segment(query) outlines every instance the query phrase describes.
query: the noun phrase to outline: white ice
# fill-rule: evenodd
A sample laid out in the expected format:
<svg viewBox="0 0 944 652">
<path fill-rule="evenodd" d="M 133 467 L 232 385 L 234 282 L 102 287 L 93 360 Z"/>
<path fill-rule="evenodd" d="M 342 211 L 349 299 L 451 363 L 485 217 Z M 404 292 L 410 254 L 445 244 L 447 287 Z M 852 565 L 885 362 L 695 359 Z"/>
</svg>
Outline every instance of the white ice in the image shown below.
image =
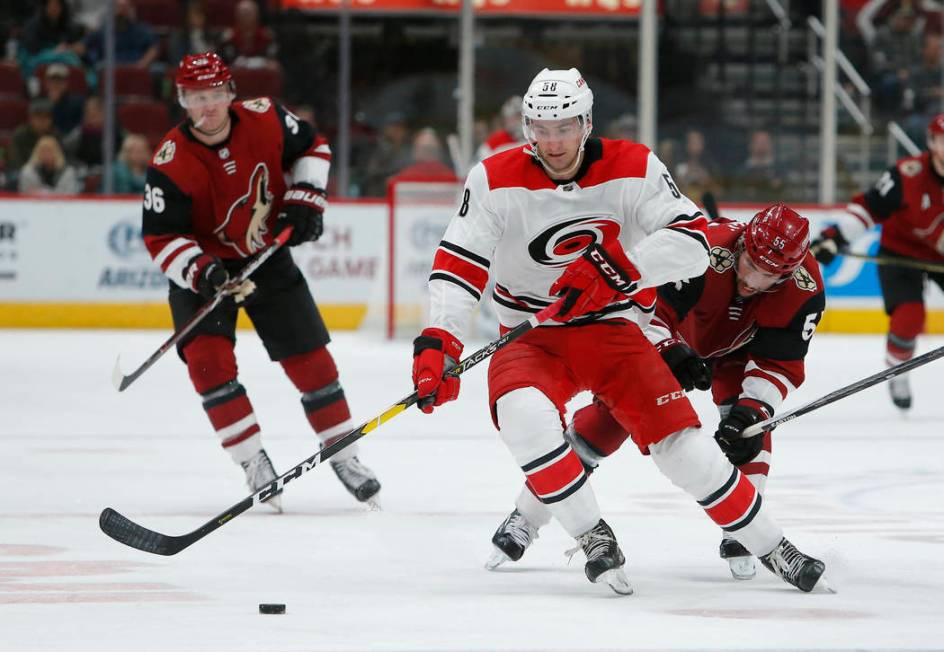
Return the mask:
<svg viewBox="0 0 944 652">
<path fill-rule="evenodd" d="M 0 331 L 0 651 L 105 651 L 518 650 L 709 649 L 924 649 L 944 647 L 944 394 L 944 359 L 913 372 L 914 408 L 905 418 L 891 405 L 883 384 L 784 425 L 774 433 L 774 456 L 766 503 L 801 549 L 826 560 L 835 595 L 800 594 L 761 568 L 753 581 L 736 582 L 718 556 L 719 532 L 694 502 L 661 477 L 650 460 L 624 448 L 591 477 L 605 517 L 621 539 L 636 594 L 623 598 L 585 580 L 579 555 L 568 567 L 563 554 L 572 541 L 553 523 L 520 561 L 491 574 L 484 569 L 493 530 L 510 509 L 523 479 L 486 415 L 485 364 L 464 376 L 461 399 L 428 417 L 411 408 L 361 440 L 361 458 L 380 474 L 384 511 L 367 512 L 345 493 L 326 464 L 286 488 L 283 515 L 251 510 L 174 557 L 157 557 L 117 544 L 98 530 L 98 514 L 109 505 L 146 526 L 175 535 L 194 529 L 246 496 L 242 473 L 220 449 L 179 360 L 171 353 L 121 395 L 109 385 L 113 359 L 121 351 L 126 371 L 147 357 L 167 336 L 161 332 Z M 263 428 L 264 442 L 278 468 L 286 470 L 316 450 L 295 391 L 251 333 L 239 332 L 240 371 Z M 356 421 L 365 421 L 409 393 L 410 345 L 341 333 L 332 345 Z M 808 382 L 787 401 L 792 408 L 882 368 L 883 338 L 817 335 L 808 359 Z M 706 394 L 695 399 L 709 433 L 717 421 Z M 287 603 L 286 615 L 259 615 L 261 602 Z M 921 352 L 944 344 L 941 337 L 921 339 Z"/>
</svg>

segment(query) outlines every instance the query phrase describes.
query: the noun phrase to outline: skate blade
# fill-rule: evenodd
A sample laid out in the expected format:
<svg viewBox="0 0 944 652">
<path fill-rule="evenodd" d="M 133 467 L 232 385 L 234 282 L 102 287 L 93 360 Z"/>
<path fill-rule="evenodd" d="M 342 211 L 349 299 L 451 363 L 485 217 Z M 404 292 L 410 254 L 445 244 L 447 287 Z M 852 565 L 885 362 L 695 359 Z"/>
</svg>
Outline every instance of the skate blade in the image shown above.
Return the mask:
<svg viewBox="0 0 944 652">
<path fill-rule="evenodd" d="M 754 578 L 756 574 L 756 565 L 753 557 L 739 557 L 737 558 L 728 558 L 730 572 L 735 580 L 749 580 Z"/>
<path fill-rule="evenodd" d="M 811 593 L 820 594 L 836 594 L 839 592 L 829 584 L 826 579 L 825 576 L 821 576 L 811 591 Z"/>
<path fill-rule="evenodd" d="M 376 494 L 362 503 L 367 511 L 372 512 L 378 512 L 383 511 L 382 506 L 380 502 L 379 498 Z"/>
<path fill-rule="evenodd" d="M 493 571 L 503 564 L 512 560 L 505 553 L 497 549 L 493 550 L 492 554 L 486 562 L 485 567 L 488 571 Z"/>
<path fill-rule="evenodd" d="M 633 594 L 633 588 L 622 569 L 615 568 L 604 572 L 597 578 L 596 583 L 603 582 L 607 584 L 616 593 L 622 595 L 629 595 Z"/>
</svg>

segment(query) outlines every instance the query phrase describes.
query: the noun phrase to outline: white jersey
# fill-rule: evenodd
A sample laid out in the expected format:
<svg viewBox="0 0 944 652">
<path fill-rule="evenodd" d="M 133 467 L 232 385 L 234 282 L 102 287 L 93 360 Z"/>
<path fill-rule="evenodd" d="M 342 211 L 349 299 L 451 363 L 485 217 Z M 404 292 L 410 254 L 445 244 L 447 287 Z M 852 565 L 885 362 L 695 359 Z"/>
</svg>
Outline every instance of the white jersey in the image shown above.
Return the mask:
<svg viewBox="0 0 944 652">
<path fill-rule="evenodd" d="M 512 328 L 557 299 L 548 292 L 565 268 L 593 243 L 605 244 L 617 239 L 640 274 L 639 289 L 656 287 L 667 282 L 701 276 L 708 266 L 707 221 L 695 205 L 680 193 L 663 163 L 644 145 L 621 140 L 591 139 L 586 143 L 585 160 L 574 180 L 566 183 L 554 182 L 527 149 L 517 149 L 498 154 L 476 165 L 468 175 L 458 210 L 452 219 L 437 250 L 430 279 L 430 326 L 447 330 L 462 340 L 470 313 L 483 294 L 489 275 L 495 280 L 492 301 L 502 326 Z M 641 303 L 628 299 L 581 318 L 587 320 L 624 318 L 645 325 L 654 309 L 654 300 Z"/>
</svg>

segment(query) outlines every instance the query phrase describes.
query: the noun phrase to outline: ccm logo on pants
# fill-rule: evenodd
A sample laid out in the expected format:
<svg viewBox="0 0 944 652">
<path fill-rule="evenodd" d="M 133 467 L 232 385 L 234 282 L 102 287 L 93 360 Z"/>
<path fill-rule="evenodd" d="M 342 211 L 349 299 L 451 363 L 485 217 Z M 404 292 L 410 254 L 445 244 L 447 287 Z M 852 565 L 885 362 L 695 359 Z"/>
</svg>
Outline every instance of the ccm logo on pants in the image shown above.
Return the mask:
<svg viewBox="0 0 944 652">
<path fill-rule="evenodd" d="M 671 401 L 683 398 L 685 395 L 684 391 L 678 390 L 679 391 L 674 391 L 668 394 L 657 397 L 656 402 L 657 405 L 663 405 Z"/>
</svg>

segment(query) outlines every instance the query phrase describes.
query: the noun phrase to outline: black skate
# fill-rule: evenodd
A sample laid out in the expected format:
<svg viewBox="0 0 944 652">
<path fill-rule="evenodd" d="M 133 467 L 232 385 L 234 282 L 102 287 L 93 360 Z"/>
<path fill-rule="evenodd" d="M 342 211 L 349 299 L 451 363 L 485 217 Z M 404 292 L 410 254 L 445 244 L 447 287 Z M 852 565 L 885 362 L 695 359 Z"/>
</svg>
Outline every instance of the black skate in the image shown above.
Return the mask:
<svg viewBox="0 0 944 652">
<path fill-rule="evenodd" d="M 821 561 L 808 556 L 799 551 L 796 547 L 784 537 L 776 548 L 770 553 L 760 558 L 764 566 L 786 582 L 805 592 L 811 592 L 818 582 L 828 589 L 820 580 L 825 570 L 825 564 Z"/>
<path fill-rule="evenodd" d="M 495 548 L 491 556 L 485 564 L 486 569 L 494 570 L 507 561 L 518 561 L 523 555 L 525 551 L 538 536 L 538 528 L 529 522 L 516 507 L 500 525 L 494 534 L 491 540 Z"/>
<path fill-rule="evenodd" d="M 260 449 L 250 460 L 240 463 L 246 475 L 247 484 L 251 491 L 256 492 L 267 485 L 278 476 L 269 457 L 264 449 Z M 276 510 L 278 513 L 282 513 L 280 494 L 281 489 L 265 501 L 265 504 Z"/>
<path fill-rule="evenodd" d="M 595 583 L 602 581 L 609 585 L 615 592 L 624 595 L 633 594 L 633 589 L 622 568 L 625 562 L 625 558 L 617 543 L 614 533 L 602 518 L 595 527 L 576 538 L 580 546 L 567 552 L 572 556 L 577 550 L 582 549 L 587 557 L 585 572 L 588 579 Z"/>
<path fill-rule="evenodd" d="M 755 558 L 744 546 L 734 539 L 725 537 L 722 540 L 720 547 L 720 557 L 728 562 L 731 573 L 734 578 L 740 580 L 745 580 L 752 579 L 756 574 L 756 567 Z"/>
<path fill-rule="evenodd" d="M 381 489 L 381 485 L 372 471 L 360 462 L 357 457 L 355 456 L 342 461 L 330 460 L 330 464 L 338 478 L 344 486 L 359 502 L 366 503 L 373 509 L 379 509 L 380 505 L 377 495 Z"/>
<path fill-rule="evenodd" d="M 894 405 L 902 410 L 907 410 L 911 408 L 912 402 L 912 398 L 909 381 L 906 373 L 892 378 L 888 381 L 888 385 L 891 398 Z"/>
</svg>

